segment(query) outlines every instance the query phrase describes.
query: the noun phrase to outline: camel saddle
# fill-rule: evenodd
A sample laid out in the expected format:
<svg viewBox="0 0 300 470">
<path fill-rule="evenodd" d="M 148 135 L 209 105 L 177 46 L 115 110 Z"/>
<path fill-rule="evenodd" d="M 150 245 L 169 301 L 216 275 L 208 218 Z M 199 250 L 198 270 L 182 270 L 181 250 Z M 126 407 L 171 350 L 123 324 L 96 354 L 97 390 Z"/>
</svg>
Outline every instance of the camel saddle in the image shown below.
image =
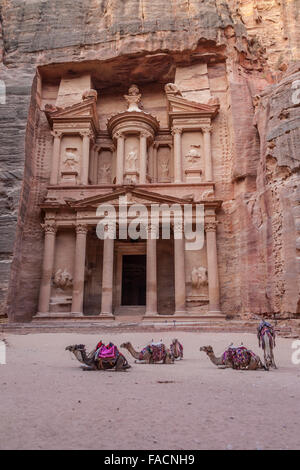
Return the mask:
<svg viewBox="0 0 300 470">
<path fill-rule="evenodd" d="M 239 346 L 241 347 L 233 348 L 235 347 L 230 347 L 223 353 L 222 358 L 224 364 L 228 361 L 232 362 L 234 368 L 237 369 L 243 368 L 247 367 L 250 361 L 251 357 L 258 357 L 252 351 L 243 346 Z"/>
<path fill-rule="evenodd" d="M 118 349 L 114 344 L 110 342 L 108 345 L 104 345 L 100 340 L 96 347 L 95 358 L 101 360 L 105 362 L 115 362 L 121 354 Z"/>
<path fill-rule="evenodd" d="M 153 362 L 157 362 L 161 361 L 165 359 L 167 353 L 165 345 L 162 343 L 151 343 L 145 347 L 140 353 L 139 359 L 142 360 L 146 351 L 148 351 L 151 355 Z"/>
</svg>

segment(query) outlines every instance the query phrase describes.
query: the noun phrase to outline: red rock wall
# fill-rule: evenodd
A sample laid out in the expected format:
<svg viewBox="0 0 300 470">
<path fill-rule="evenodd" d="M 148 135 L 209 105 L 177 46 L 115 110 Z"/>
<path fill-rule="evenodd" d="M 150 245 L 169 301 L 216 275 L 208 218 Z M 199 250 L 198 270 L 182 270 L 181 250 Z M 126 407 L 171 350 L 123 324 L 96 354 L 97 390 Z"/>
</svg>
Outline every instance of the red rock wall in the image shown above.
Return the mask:
<svg viewBox="0 0 300 470">
<path fill-rule="evenodd" d="M 38 66 L 53 65 L 60 70 L 66 72 L 69 63 L 75 63 L 79 70 L 88 60 L 99 64 L 115 58 L 117 70 L 126 75 L 128 58 L 143 56 L 144 66 L 136 68 L 134 76 L 138 79 L 161 67 L 161 76 L 172 78 L 176 64 L 190 63 L 201 55 L 206 61 L 213 59 L 207 73 L 210 79 L 226 74 L 226 100 L 228 112 L 219 117 L 220 134 L 223 144 L 222 163 L 218 170 L 217 192 L 224 200 L 218 231 L 219 263 L 223 312 L 231 315 L 254 313 L 299 313 L 299 191 L 299 158 L 296 150 L 299 145 L 299 106 L 290 104 L 291 83 L 300 77 L 288 74 L 279 82 L 287 64 L 298 58 L 297 1 L 264 1 L 174 0 L 168 2 L 133 0 L 88 0 L 81 2 L 54 0 L 50 2 L 39 1 L 3 0 L 0 7 L 0 78 L 7 84 L 7 104 L 0 106 L 1 133 L 0 138 L 0 214 L 0 297 L 3 305 L 8 292 L 7 312 L 12 320 L 30 320 L 36 309 L 42 252 L 41 216 L 38 206 L 44 196 L 48 175 L 51 144 L 46 120 L 39 108 L 39 83 L 34 77 Z M 263 91 L 263 96 L 255 109 L 251 97 Z M 277 35 L 271 30 L 274 18 L 282 27 Z"/>
</svg>

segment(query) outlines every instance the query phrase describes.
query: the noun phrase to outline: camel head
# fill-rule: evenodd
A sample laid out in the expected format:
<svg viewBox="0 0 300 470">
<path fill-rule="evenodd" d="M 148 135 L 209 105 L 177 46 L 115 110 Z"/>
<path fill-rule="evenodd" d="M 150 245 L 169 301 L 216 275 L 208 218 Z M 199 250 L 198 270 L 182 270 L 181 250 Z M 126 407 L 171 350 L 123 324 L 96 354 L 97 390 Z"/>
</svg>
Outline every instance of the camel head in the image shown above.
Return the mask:
<svg viewBox="0 0 300 470">
<path fill-rule="evenodd" d="M 65 350 L 67 350 L 74 353 L 74 352 L 79 351 L 84 351 L 85 349 L 85 345 L 81 344 L 74 344 L 76 345 L 71 345 L 66 347 Z"/>
<path fill-rule="evenodd" d="M 84 359 L 86 355 L 85 345 L 81 344 L 74 344 L 76 345 L 71 345 L 66 347 L 65 350 L 67 350 L 73 353 L 77 359 L 78 360 L 81 362 L 84 362 Z"/>
<path fill-rule="evenodd" d="M 131 345 L 131 343 L 129 342 L 125 342 L 121 344 L 120 347 L 121 348 L 123 348 L 128 349 Z"/>
<path fill-rule="evenodd" d="M 210 346 L 204 346 L 200 347 L 200 351 L 204 351 L 207 355 L 212 354 L 213 354 L 213 350 L 212 346 L 208 345 Z"/>
</svg>

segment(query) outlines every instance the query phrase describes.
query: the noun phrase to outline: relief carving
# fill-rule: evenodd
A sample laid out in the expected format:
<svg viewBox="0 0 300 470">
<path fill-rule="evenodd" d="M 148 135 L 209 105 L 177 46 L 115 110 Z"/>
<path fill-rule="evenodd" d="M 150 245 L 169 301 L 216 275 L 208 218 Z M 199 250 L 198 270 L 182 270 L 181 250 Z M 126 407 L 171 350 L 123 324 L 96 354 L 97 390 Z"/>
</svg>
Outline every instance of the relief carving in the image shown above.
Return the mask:
<svg viewBox="0 0 300 470">
<path fill-rule="evenodd" d="M 63 269 L 58 269 L 55 274 L 54 276 L 53 283 L 54 286 L 63 290 L 70 288 L 73 286 L 73 279 L 71 275 L 66 269 L 62 270 Z"/>
<path fill-rule="evenodd" d="M 78 149 L 76 148 L 66 148 L 64 157 L 63 162 L 64 171 L 65 170 L 74 171 L 78 171 L 79 160 L 79 156 L 77 155 Z"/>
<path fill-rule="evenodd" d="M 100 178 L 100 182 L 103 183 L 110 183 L 111 181 L 111 165 L 109 164 L 103 164 L 99 171 Z"/>
<path fill-rule="evenodd" d="M 134 148 L 132 148 L 128 154 L 126 158 L 126 169 L 130 171 L 135 171 L 136 169 L 136 163 L 138 158 L 137 154 L 137 150 Z"/>
<path fill-rule="evenodd" d="M 182 94 L 178 87 L 173 83 L 169 83 L 165 85 L 165 90 L 166 94 L 178 96 L 182 96 Z"/>
<path fill-rule="evenodd" d="M 164 178 L 168 178 L 169 176 L 169 160 L 161 160 L 160 163 L 161 173 L 161 177 Z"/>
<path fill-rule="evenodd" d="M 200 149 L 200 145 L 198 145 L 192 144 L 191 146 L 190 144 L 190 149 L 188 153 L 187 153 L 185 157 L 188 162 L 189 162 L 194 166 L 199 163 L 201 156 L 201 154 L 199 150 Z"/>
<path fill-rule="evenodd" d="M 128 91 L 128 95 L 124 95 L 124 97 L 128 104 L 128 108 L 127 111 L 129 112 L 136 111 L 141 112 L 140 105 L 141 99 L 141 95 L 139 91 L 139 89 L 136 85 L 132 85 L 129 89 Z"/>
<path fill-rule="evenodd" d="M 207 285 L 208 281 L 207 280 L 207 270 L 205 267 L 201 266 L 199 267 L 193 267 L 191 274 L 191 283 L 193 288 L 198 290 L 203 286 Z"/>
<path fill-rule="evenodd" d="M 170 180 L 170 160 L 169 156 L 170 154 L 169 150 L 163 147 L 161 147 L 159 154 L 159 169 L 160 167 L 159 176 L 159 180 L 162 182 L 169 182 Z"/>
</svg>

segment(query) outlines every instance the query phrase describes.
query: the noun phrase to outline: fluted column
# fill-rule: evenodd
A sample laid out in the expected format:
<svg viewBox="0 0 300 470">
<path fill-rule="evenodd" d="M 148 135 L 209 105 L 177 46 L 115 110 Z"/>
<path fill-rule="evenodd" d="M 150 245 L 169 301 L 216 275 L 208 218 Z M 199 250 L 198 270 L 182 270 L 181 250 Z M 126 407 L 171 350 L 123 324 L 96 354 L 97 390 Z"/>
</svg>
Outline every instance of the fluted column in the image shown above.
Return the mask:
<svg viewBox="0 0 300 470">
<path fill-rule="evenodd" d="M 121 185 L 122 183 L 123 185 L 124 171 L 124 163 L 125 143 L 125 139 L 124 135 L 120 132 L 116 132 L 115 136 L 117 139 L 117 154 L 116 183 Z"/>
<path fill-rule="evenodd" d="M 81 184 L 83 185 L 87 185 L 88 183 L 89 169 L 90 149 L 90 138 L 91 136 L 89 131 L 87 131 L 81 133 L 82 137 L 82 154 L 81 175 Z"/>
<path fill-rule="evenodd" d="M 53 271 L 55 248 L 55 240 L 56 236 L 57 228 L 54 222 L 47 222 L 44 224 L 42 224 L 45 234 L 44 245 L 44 250 L 42 272 L 42 278 L 40 288 L 39 298 L 38 313 L 44 314 L 49 312 L 49 307 L 51 291 L 51 282 Z"/>
<path fill-rule="evenodd" d="M 175 315 L 181 315 L 186 313 L 186 294 L 185 271 L 185 242 L 182 224 L 174 223 L 174 259 L 175 281 Z"/>
<path fill-rule="evenodd" d="M 147 138 L 149 134 L 146 132 L 141 132 L 140 137 L 140 169 L 139 182 L 140 184 L 144 184 L 146 183 L 147 165 Z"/>
<path fill-rule="evenodd" d="M 51 166 L 50 185 L 54 185 L 58 184 L 58 178 L 60 159 L 60 153 L 61 139 L 62 133 L 57 131 L 50 132 L 54 138 L 53 145 L 52 162 Z"/>
<path fill-rule="evenodd" d="M 103 259 L 102 284 L 101 312 L 101 315 L 106 316 L 112 316 L 113 304 L 113 285 L 114 251 L 114 234 L 112 231 L 107 233 L 110 238 L 104 238 Z"/>
<path fill-rule="evenodd" d="M 148 227 L 147 250 L 146 269 L 146 315 L 157 315 L 157 252 L 157 235 L 159 228 L 156 224 L 149 224 Z"/>
<path fill-rule="evenodd" d="M 217 225 L 217 221 L 205 222 L 206 242 L 207 253 L 208 273 L 208 282 L 209 304 L 209 313 L 220 313 L 220 304 L 219 281 L 217 255 L 216 230 Z"/>
<path fill-rule="evenodd" d="M 208 181 L 212 181 L 213 179 L 212 159 L 211 150 L 211 135 L 212 127 L 210 127 L 212 126 L 202 127 L 204 143 L 205 164 L 205 180 Z"/>
<path fill-rule="evenodd" d="M 83 315 L 83 307 L 84 285 L 85 269 L 86 247 L 86 241 L 88 229 L 85 224 L 78 224 L 76 227 L 76 235 L 75 258 L 75 262 L 73 282 L 72 310 L 72 313 Z"/>
<path fill-rule="evenodd" d="M 182 146 L 181 139 L 182 129 L 178 128 L 173 128 L 172 133 L 174 137 L 174 183 L 178 183 L 182 182 Z"/>
</svg>

